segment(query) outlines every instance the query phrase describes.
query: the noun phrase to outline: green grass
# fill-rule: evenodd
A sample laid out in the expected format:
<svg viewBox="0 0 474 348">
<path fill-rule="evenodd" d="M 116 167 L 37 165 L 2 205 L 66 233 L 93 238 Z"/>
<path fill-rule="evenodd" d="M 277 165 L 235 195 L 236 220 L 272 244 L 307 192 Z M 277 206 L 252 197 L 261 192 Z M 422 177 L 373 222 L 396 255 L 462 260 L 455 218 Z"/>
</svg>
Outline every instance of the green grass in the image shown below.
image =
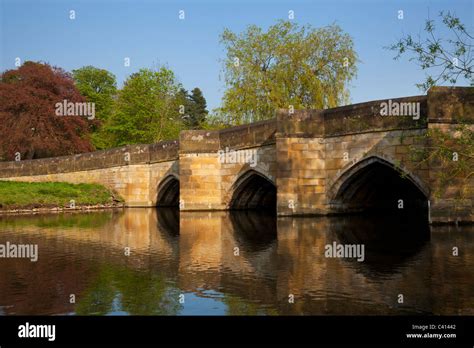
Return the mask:
<svg viewBox="0 0 474 348">
<path fill-rule="evenodd" d="M 48 207 L 69 207 L 73 199 L 76 206 L 86 205 L 109 204 L 113 203 L 113 197 L 121 199 L 110 190 L 99 184 L 74 184 L 58 182 L 43 182 L 39 183 L 6 181 L 0 181 L 0 209 L 7 209 L 31 208 Z"/>
</svg>

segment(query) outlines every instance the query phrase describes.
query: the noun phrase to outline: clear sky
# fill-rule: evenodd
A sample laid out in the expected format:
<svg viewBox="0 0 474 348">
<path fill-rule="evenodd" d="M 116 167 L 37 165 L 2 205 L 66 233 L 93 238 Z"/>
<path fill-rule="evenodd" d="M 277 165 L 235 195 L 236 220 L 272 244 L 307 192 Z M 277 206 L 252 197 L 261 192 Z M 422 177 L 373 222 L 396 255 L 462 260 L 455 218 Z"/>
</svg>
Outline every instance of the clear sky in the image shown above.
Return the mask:
<svg viewBox="0 0 474 348">
<path fill-rule="evenodd" d="M 163 63 L 172 69 L 186 89 L 201 88 L 208 102 L 209 109 L 218 107 L 225 87 L 220 77 L 222 66 L 220 61 L 224 56 L 223 48 L 219 43 L 219 36 L 226 27 L 237 32 L 243 31 L 247 25 L 254 24 L 267 28 L 279 19 L 288 19 L 288 10 L 294 10 L 296 23 L 319 27 L 336 23 L 354 38 L 355 46 L 360 58 L 358 77 L 351 84 L 351 102 L 356 103 L 371 100 L 421 94 L 414 84 L 422 81 L 425 73 L 405 58 L 400 61 L 392 60 L 394 53 L 383 49 L 405 34 L 423 33 L 425 18 L 435 19 L 440 10 L 452 10 L 473 32 L 473 0 L 363 0 L 359 1 L 339 0 L 326 1 L 284 0 L 200 0 L 178 1 L 124 0 L 120 1 L 102 0 L 0 0 L 0 71 L 15 68 L 15 57 L 23 60 L 44 61 L 70 71 L 85 65 L 91 65 L 109 70 L 116 75 L 120 87 L 128 75 L 144 67 L 151 68 Z M 131 67 L 124 67 L 124 57 L 130 57 Z M 179 10 L 185 10 L 185 20 L 179 19 Z M 76 16 L 74 20 L 69 19 L 71 9 L 75 11 Z M 403 10 L 403 20 L 398 19 L 398 10 Z"/>
</svg>

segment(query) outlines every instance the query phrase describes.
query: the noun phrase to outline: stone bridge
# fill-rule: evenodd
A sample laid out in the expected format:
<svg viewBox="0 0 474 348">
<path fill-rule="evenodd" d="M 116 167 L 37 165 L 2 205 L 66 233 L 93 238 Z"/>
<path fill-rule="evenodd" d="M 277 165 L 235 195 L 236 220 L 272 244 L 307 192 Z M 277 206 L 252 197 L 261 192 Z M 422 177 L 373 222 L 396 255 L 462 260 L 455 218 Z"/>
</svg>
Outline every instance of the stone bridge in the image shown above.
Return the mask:
<svg viewBox="0 0 474 348">
<path fill-rule="evenodd" d="M 385 213 L 402 208 L 409 212 L 425 209 L 432 223 L 474 221 L 474 176 L 454 178 L 450 183 L 442 185 L 439 176 L 443 169 L 438 161 L 418 162 L 413 160 L 413 152 L 437 146 L 426 136 L 427 130 L 436 128 L 455 135 L 459 121 L 474 124 L 474 88 L 433 87 L 426 95 L 375 101 L 323 110 L 279 110 L 275 119 L 216 131 L 196 130 L 181 132 L 179 140 L 146 145 L 131 145 L 108 150 L 54 158 L 0 163 L 0 179 L 5 180 L 30 181 L 64 181 L 74 183 L 100 183 L 119 192 L 128 207 L 179 206 L 181 211 L 243 209 L 276 209 L 277 215 L 322 215 L 373 210 Z M 388 105 L 392 115 L 383 115 L 382 109 Z M 396 110 L 409 115 L 396 116 Z"/>
</svg>

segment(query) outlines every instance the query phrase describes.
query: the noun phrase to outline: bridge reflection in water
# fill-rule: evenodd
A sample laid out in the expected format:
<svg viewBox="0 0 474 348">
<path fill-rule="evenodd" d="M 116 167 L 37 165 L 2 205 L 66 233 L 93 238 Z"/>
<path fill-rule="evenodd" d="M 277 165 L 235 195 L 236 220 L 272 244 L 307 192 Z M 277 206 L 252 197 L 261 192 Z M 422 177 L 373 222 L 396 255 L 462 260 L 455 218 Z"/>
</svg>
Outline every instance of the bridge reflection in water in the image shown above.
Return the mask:
<svg viewBox="0 0 474 348">
<path fill-rule="evenodd" d="M 474 314 L 474 291 L 472 287 L 474 260 L 474 227 L 428 227 L 424 220 L 397 216 L 380 219 L 358 215 L 342 217 L 307 218 L 277 218 L 273 215 L 250 211 L 224 212 L 181 212 L 171 209 L 133 209 L 117 212 L 40 216 L 0 217 L 0 243 L 38 243 L 40 259 L 34 264 L 28 260 L 0 259 L 0 314 L 145 314 L 267 314 L 271 315 L 328 314 L 397 314 L 420 313 L 449 314 Z M 324 257 L 325 246 L 334 242 L 341 244 L 365 244 L 365 260 L 359 263 L 356 259 Z M 452 246 L 460 246 L 459 257 L 452 256 Z M 69 303 L 70 294 L 76 294 L 76 304 Z M 405 296 L 403 305 L 396 302 L 399 294 Z M 124 254 L 125 247 L 130 247 L 130 257 Z M 288 302 L 289 294 L 294 295 L 294 303 Z M 180 302 L 180 294 L 184 294 L 184 303 Z"/>
</svg>

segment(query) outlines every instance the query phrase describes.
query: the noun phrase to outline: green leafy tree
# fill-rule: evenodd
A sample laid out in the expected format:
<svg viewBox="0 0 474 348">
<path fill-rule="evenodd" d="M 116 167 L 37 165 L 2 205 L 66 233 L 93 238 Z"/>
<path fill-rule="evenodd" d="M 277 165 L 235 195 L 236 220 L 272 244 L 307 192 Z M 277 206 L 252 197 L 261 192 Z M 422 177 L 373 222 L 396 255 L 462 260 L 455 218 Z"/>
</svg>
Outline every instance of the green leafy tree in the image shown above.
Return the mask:
<svg viewBox="0 0 474 348">
<path fill-rule="evenodd" d="M 210 130 L 217 130 L 232 127 L 232 124 L 226 122 L 226 118 L 219 114 L 217 110 L 213 110 L 212 112 L 207 115 L 203 123 L 200 125 L 201 129 Z"/>
<path fill-rule="evenodd" d="M 140 143 L 152 143 L 164 140 L 177 138 L 183 126 L 179 111 L 180 100 L 176 97 L 181 86 L 176 80 L 174 73 L 168 68 L 162 67 L 157 70 L 143 69 L 131 75 L 125 82 L 123 89 L 119 92 L 116 107 L 116 111 L 107 127 L 106 131 L 112 133 L 115 146 Z"/>
<path fill-rule="evenodd" d="M 100 69 L 92 66 L 86 66 L 72 71 L 72 75 L 76 86 L 80 92 L 90 102 L 95 102 L 96 117 L 101 120 L 107 119 L 112 113 L 112 108 L 117 89 L 116 79 L 115 75 L 104 69 Z"/>
<path fill-rule="evenodd" d="M 93 143 L 97 149 L 102 149 L 110 147 L 112 140 L 109 133 L 104 132 L 103 125 L 109 121 L 113 111 L 114 103 L 114 99 L 117 93 L 116 76 L 104 69 L 100 69 L 92 66 L 85 66 L 79 69 L 73 70 L 72 74 L 76 86 L 82 95 L 90 102 L 95 103 L 96 118 L 100 121 L 97 126 L 93 131 L 91 138 Z"/>
<path fill-rule="evenodd" d="M 289 21 L 279 21 L 265 32 L 259 26 L 251 25 L 243 33 L 237 34 L 225 28 L 220 40 L 227 52 L 223 67 L 225 82 L 227 87 L 223 99 L 223 104 L 218 113 L 227 118 L 229 123 L 236 124 L 272 118 L 277 108 L 323 108 L 334 107 L 349 101 L 348 84 L 356 74 L 357 57 L 352 38 L 336 25 L 316 29 L 309 26 L 301 26 Z"/>
</svg>

